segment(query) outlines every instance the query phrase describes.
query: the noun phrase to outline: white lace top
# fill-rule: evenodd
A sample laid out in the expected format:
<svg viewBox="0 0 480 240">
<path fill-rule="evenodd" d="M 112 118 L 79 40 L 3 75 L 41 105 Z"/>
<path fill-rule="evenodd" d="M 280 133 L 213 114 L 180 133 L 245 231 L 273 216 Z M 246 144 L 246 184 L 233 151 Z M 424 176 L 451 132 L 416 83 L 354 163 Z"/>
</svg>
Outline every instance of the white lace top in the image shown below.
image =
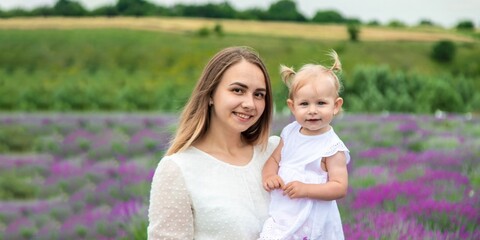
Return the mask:
<svg viewBox="0 0 480 240">
<path fill-rule="evenodd" d="M 267 220 L 263 228 L 260 239 L 264 240 L 309 239 L 307 240 L 332 239 L 338 240 L 344 238 L 341 220 L 336 201 L 325 201 L 306 198 L 292 199 L 283 194 L 282 190 L 276 189 L 271 192 L 271 200 L 269 212 L 270 216 Z M 284 128 L 281 135 L 284 145 L 282 149 L 280 162 L 279 175 L 283 180 L 285 184 L 294 181 L 317 184 L 326 183 L 328 179 L 328 173 L 321 169 L 321 161 L 323 157 L 329 157 L 340 151 L 345 153 L 347 164 L 350 160 L 349 150 L 335 133 L 333 128 L 321 135 L 309 136 L 300 133 L 301 125 L 297 122 L 293 122 Z"/>
<path fill-rule="evenodd" d="M 255 146 L 252 160 L 246 166 L 236 166 L 221 161 L 194 147 L 189 148 L 183 152 L 164 157 L 160 162 L 154 174 L 150 193 L 148 239 L 189 239 L 202 240 L 229 239 L 248 240 L 257 238 L 264 222 L 268 216 L 269 195 L 262 187 L 261 172 L 265 162 L 279 143 L 279 137 L 270 137 L 267 149 L 263 152 L 260 146 Z"/>
</svg>

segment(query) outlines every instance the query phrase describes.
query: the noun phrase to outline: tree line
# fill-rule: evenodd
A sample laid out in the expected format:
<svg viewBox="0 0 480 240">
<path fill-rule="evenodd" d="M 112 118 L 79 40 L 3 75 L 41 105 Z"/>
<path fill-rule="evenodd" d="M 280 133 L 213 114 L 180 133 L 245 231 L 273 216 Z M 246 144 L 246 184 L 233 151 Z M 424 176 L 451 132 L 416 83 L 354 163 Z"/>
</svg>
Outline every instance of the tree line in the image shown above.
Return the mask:
<svg viewBox="0 0 480 240">
<path fill-rule="evenodd" d="M 270 21 L 288 21 L 301 22 L 324 23 L 356 24 L 365 24 L 374 26 L 381 25 L 378 21 L 374 20 L 367 23 L 362 23 L 358 18 L 349 18 L 334 10 L 318 10 L 310 19 L 298 11 L 296 4 L 293 0 L 280 0 L 273 3 L 266 9 L 255 8 L 251 8 L 244 10 L 236 10 L 229 2 L 217 3 L 193 4 L 178 4 L 168 7 L 154 4 L 146 0 L 119 0 L 114 4 L 101 6 L 91 10 L 87 9 L 78 2 L 74 0 L 59 0 L 52 6 L 43 6 L 28 10 L 19 8 L 6 11 L 0 8 L 0 18 L 25 17 L 36 17 L 41 16 L 46 17 L 57 16 L 76 17 L 99 16 L 115 17 L 118 16 L 133 16 L 137 17 L 154 16 L 183 17 L 196 17 L 249 20 Z M 464 20 L 457 24 L 457 29 L 467 30 L 475 28 L 474 23 L 468 20 Z M 403 27 L 407 25 L 397 20 L 393 20 L 386 24 L 392 27 Z M 422 25 L 435 25 L 431 20 L 423 19 L 417 24 Z"/>
</svg>

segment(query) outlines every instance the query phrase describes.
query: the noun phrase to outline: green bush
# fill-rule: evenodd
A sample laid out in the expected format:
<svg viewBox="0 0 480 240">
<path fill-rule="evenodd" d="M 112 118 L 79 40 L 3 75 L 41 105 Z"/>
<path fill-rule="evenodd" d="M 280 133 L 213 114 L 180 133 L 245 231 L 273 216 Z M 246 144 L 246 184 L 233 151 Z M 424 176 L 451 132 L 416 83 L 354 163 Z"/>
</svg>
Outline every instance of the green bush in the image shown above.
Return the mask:
<svg viewBox="0 0 480 240">
<path fill-rule="evenodd" d="M 416 74 L 409 74 L 399 71 L 395 73 L 386 66 L 380 67 L 362 67 L 356 68 L 351 80 L 346 82 L 343 96 L 345 100 L 345 110 L 355 112 L 378 112 L 383 111 L 400 112 L 430 113 L 439 110 L 449 112 L 469 112 L 475 110 L 476 103 L 472 79 L 447 75 L 440 77 L 427 77 Z"/>
<path fill-rule="evenodd" d="M 0 172 L 0 200 L 4 200 L 8 201 L 15 200 L 20 200 L 35 199 L 38 189 L 38 187 L 34 184 L 29 183 L 27 176 L 17 176 L 17 172 L 14 170 L 10 171 L 4 171 Z"/>
<path fill-rule="evenodd" d="M 224 34 L 223 26 L 219 23 L 215 24 L 215 25 L 213 29 L 213 32 L 218 36 L 223 36 Z"/>
<path fill-rule="evenodd" d="M 442 40 L 433 45 L 432 51 L 431 52 L 431 56 L 433 60 L 444 63 L 452 61 L 454 57 L 456 52 L 456 48 L 454 43 L 452 41 L 448 40 Z"/>
<path fill-rule="evenodd" d="M 317 11 L 312 19 L 312 22 L 319 23 L 342 23 L 346 21 L 346 20 L 339 12 L 332 10 L 327 10 L 323 11 Z"/>
<path fill-rule="evenodd" d="M 423 103 L 430 103 L 424 105 L 421 110 L 425 110 L 427 112 L 434 112 L 438 110 L 449 112 L 465 112 L 464 105 L 458 92 L 452 91 L 452 87 L 446 82 L 439 79 L 432 79 L 428 85 L 428 88 L 423 88 L 420 92 L 419 90 L 418 102 Z M 422 109 L 426 107 L 428 109 Z"/>
<path fill-rule="evenodd" d="M 201 27 L 203 28 L 198 29 L 196 33 L 197 36 L 202 37 L 206 37 L 210 35 L 210 29 L 206 27 Z"/>
<path fill-rule="evenodd" d="M 16 152 L 18 153 L 31 151 L 33 147 L 33 143 L 35 140 L 28 131 L 28 130 L 23 127 L 14 125 L 12 126 L 4 125 L 6 126 L 0 126 L 0 152 Z"/>
<path fill-rule="evenodd" d="M 475 29 L 474 23 L 471 21 L 467 20 L 459 22 L 456 26 L 456 29 L 462 31 L 474 31 Z"/>
<path fill-rule="evenodd" d="M 358 41 L 360 30 L 360 28 L 358 24 L 348 24 L 347 26 L 347 30 L 349 35 L 349 39 L 352 41 Z"/>
</svg>

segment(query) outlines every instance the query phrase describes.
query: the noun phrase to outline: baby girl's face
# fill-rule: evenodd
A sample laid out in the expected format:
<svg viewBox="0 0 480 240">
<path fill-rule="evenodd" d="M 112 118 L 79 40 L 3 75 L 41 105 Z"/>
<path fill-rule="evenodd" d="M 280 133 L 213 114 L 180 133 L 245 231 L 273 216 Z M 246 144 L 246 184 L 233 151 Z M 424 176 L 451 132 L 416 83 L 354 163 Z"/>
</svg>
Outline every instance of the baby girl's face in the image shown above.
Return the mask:
<svg viewBox="0 0 480 240">
<path fill-rule="evenodd" d="M 332 80 L 328 78 L 320 78 L 308 82 L 297 90 L 293 95 L 293 99 L 287 100 L 288 105 L 296 120 L 302 127 L 301 132 L 306 135 L 318 135 L 327 132 L 330 128 L 330 124 L 334 116 L 339 110 L 343 100 L 338 97 Z"/>
</svg>

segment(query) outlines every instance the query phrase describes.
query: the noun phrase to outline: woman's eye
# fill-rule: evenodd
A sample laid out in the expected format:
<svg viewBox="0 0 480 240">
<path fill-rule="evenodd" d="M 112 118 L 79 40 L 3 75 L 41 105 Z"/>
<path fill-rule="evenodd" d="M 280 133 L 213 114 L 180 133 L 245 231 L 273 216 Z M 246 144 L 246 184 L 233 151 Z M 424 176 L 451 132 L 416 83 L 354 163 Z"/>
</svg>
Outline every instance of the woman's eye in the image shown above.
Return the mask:
<svg viewBox="0 0 480 240">
<path fill-rule="evenodd" d="M 238 94 L 245 92 L 241 89 L 239 88 L 235 88 L 231 90 L 235 93 L 239 93 Z"/>
<path fill-rule="evenodd" d="M 264 99 L 265 98 L 265 94 L 260 92 L 261 93 L 255 93 L 255 97 L 259 99 Z"/>
</svg>

